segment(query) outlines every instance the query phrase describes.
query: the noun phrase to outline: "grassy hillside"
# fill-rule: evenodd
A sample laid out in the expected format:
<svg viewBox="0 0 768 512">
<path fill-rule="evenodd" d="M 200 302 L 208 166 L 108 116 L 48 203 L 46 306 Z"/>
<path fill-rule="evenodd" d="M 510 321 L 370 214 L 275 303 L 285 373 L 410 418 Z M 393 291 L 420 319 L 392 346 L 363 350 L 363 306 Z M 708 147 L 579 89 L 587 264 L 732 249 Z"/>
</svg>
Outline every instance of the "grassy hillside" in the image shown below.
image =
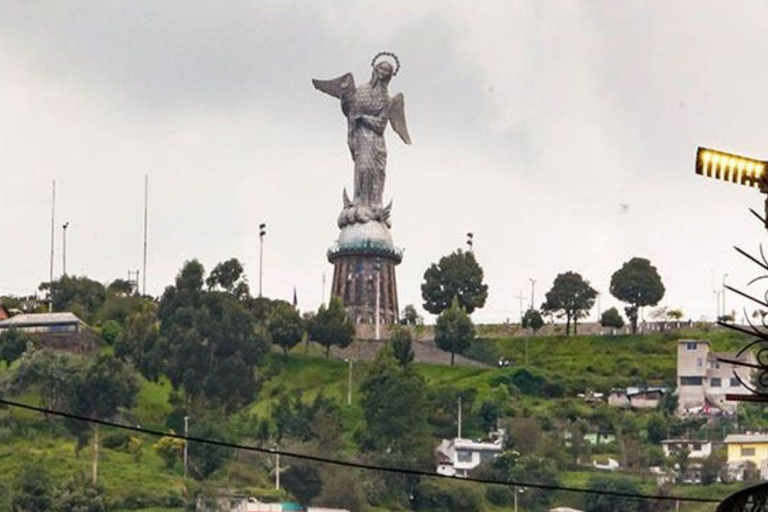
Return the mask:
<svg viewBox="0 0 768 512">
<path fill-rule="evenodd" d="M 524 363 L 527 343 L 528 370 L 562 393 L 559 399 L 530 396 L 513 389 L 512 399 L 519 411 L 536 411 L 542 417 L 565 405 L 578 414 L 585 406 L 574 401 L 575 394 L 586 389 L 607 390 L 613 387 L 647 383 L 674 385 L 677 338 L 710 339 L 715 350 L 735 350 L 744 345 L 745 338 L 729 331 L 718 329 L 708 332 L 697 331 L 639 336 L 605 336 L 485 338 L 477 341 L 469 353 L 493 363 L 502 357 L 513 362 L 509 367 L 453 367 L 416 363 L 415 368 L 426 380 L 431 390 L 447 389 L 471 391 L 476 394 L 475 403 L 497 399 L 499 390 Z M 356 361 L 352 363 L 353 405 L 347 408 L 348 364 L 340 360 L 326 360 L 314 350 L 304 355 L 304 347 L 298 347 L 286 358 L 277 353 L 271 354 L 261 371 L 262 385 L 255 400 L 241 413 L 221 418 L 222 424 L 252 422 L 270 417 L 279 399 L 284 395 L 299 396 L 308 403 L 321 393 L 341 404 L 347 450 L 354 449 L 354 433 L 363 420 L 358 386 L 369 363 Z M 180 465 L 168 470 L 152 446 L 158 439 L 144 436 L 139 458 L 125 450 L 103 448 L 100 462 L 100 481 L 116 509 L 137 509 L 147 506 L 146 512 L 177 510 L 188 492 Z M 26 460 L 42 460 L 56 481 L 74 475 L 90 478 L 91 448 L 87 447 L 75 458 L 75 440 L 60 423 L 48 421 L 30 412 L 0 410 L 0 483 L 10 484 Z M 264 456 L 249 455 L 236 457 L 212 478 L 213 486 L 245 489 L 255 494 L 274 495 Z M 137 403 L 128 415 L 144 427 L 163 430 L 171 407 L 168 402 L 170 386 L 167 382 L 154 383 L 142 380 Z M 736 486 L 713 485 L 705 488 L 698 486 L 675 486 L 672 492 L 683 495 L 723 497 L 733 491 Z M 562 484 L 583 487 L 593 473 L 586 470 L 562 472 Z M 580 505 L 582 499 L 562 495 L 560 504 Z M 683 506 L 680 510 L 699 512 L 715 509 L 707 506 Z M 643 491 L 652 492 L 656 485 L 638 479 Z M 36 404 L 36 397 L 31 395 L 18 398 Z M 104 428 L 102 438 L 115 433 Z"/>
</svg>

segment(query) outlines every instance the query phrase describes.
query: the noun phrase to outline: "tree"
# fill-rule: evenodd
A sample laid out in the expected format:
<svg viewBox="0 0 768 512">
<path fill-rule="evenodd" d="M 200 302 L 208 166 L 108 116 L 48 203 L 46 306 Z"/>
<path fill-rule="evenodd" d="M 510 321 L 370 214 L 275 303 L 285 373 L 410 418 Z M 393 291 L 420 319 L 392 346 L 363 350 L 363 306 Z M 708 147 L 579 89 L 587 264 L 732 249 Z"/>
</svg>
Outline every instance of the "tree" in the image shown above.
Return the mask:
<svg viewBox="0 0 768 512">
<path fill-rule="evenodd" d="M 26 350 L 31 342 L 28 336 L 23 332 L 15 328 L 11 328 L 0 334 L 0 360 L 5 361 L 8 368 L 15 361 L 19 359 Z"/>
<path fill-rule="evenodd" d="M 718 450 L 713 452 L 702 462 L 701 473 L 701 483 L 704 485 L 710 485 L 726 478 L 722 478 L 727 475 L 727 454 L 726 450 Z"/>
<path fill-rule="evenodd" d="M 43 283 L 38 287 L 42 291 L 50 291 L 53 303 L 53 310 L 58 312 L 68 311 L 73 313 L 87 322 L 92 322 L 106 298 L 106 289 L 102 284 L 86 277 L 77 277 L 64 275 L 57 281 Z"/>
<path fill-rule="evenodd" d="M 298 311 L 291 305 L 285 302 L 279 302 L 273 309 L 269 317 L 267 327 L 273 343 L 279 345 L 283 350 L 285 358 L 287 357 L 288 351 L 300 342 L 304 334 L 304 323 Z"/>
<path fill-rule="evenodd" d="M 566 317 L 566 335 L 570 335 L 571 320 L 573 322 L 575 335 L 577 331 L 577 322 L 579 318 L 584 318 L 592 307 L 598 292 L 590 286 L 589 282 L 584 280 L 580 274 L 569 271 L 558 275 L 554 281 L 552 288 L 545 295 L 546 300 L 541 307 L 543 311 L 556 314 L 559 318 Z"/>
<path fill-rule="evenodd" d="M 121 359 L 132 364 L 146 379 L 153 381 L 158 380 L 164 368 L 161 351 L 158 346 L 159 332 L 159 320 L 157 316 L 157 306 L 152 302 L 146 302 L 140 311 L 133 313 L 126 322 L 126 328 L 122 330 L 115 341 L 114 350 L 115 355 Z"/>
<path fill-rule="evenodd" d="M 402 324 L 414 326 L 420 324 L 422 320 L 415 307 L 411 304 L 405 306 L 402 315 Z"/>
<path fill-rule="evenodd" d="M 330 350 L 331 346 L 337 346 L 340 348 L 345 348 L 351 343 L 355 334 L 355 329 L 354 325 L 348 316 L 339 297 L 332 297 L 327 308 L 322 304 L 316 314 L 308 322 L 308 331 L 310 338 L 326 348 L 326 359 L 329 358 Z"/>
<path fill-rule="evenodd" d="M 422 460 L 422 456 L 429 453 L 427 414 L 428 414 L 426 387 L 424 379 L 409 366 L 402 366 L 397 362 L 388 350 L 380 350 L 360 386 L 361 401 L 365 419 L 365 448 L 390 455 L 396 458 L 410 468 Z"/>
<path fill-rule="evenodd" d="M 590 478 L 586 487 L 593 493 L 586 494 L 584 499 L 587 512 L 613 512 L 617 511 L 630 512 L 640 512 L 645 510 L 643 501 L 635 498 L 605 494 L 606 492 L 632 494 L 641 494 L 641 491 L 635 483 L 630 479 L 626 477 L 610 477 L 597 475 Z"/>
<path fill-rule="evenodd" d="M 670 320 L 672 320 L 679 321 L 683 319 L 684 315 L 684 313 L 682 309 L 678 308 L 674 309 L 671 309 L 667 311 L 667 315 Z"/>
<path fill-rule="evenodd" d="M 459 303 L 469 315 L 477 308 L 483 308 L 488 295 L 488 286 L 483 283 L 483 271 L 472 252 L 465 252 L 460 249 L 449 255 L 441 258 L 437 264 L 432 264 L 426 271 L 424 275 L 424 282 L 421 286 L 424 309 L 433 314 L 439 314 L 451 307 L 454 298 L 458 298 Z"/>
<path fill-rule="evenodd" d="M 138 381 L 132 369 L 118 359 L 111 355 L 102 355 L 88 368 L 83 376 L 77 379 L 73 388 L 73 394 L 70 398 L 68 408 L 73 414 L 103 420 L 113 417 L 120 408 L 128 408 L 134 405 L 139 387 Z M 92 464 L 92 472 L 93 484 L 97 484 L 98 472 L 98 424 L 93 424 L 94 444 L 94 454 Z M 78 421 L 70 422 L 70 428 L 79 438 L 89 425 Z"/>
<path fill-rule="evenodd" d="M 177 277 L 175 285 L 166 288 L 159 306 L 160 338 L 157 343 L 157 361 L 164 361 L 164 370 L 175 389 L 183 389 L 185 397 L 190 401 L 204 400 L 223 407 L 227 410 L 233 410 L 251 400 L 256 389 L 255 367 L 263 358 L 269 348 L 268 339 L 255 329 L 251 314 L 235 296 L 229 293 L 203 290 L 204 267 L 198 262 L 193 260 L 186 263 Z"/>
<path fill-rule="evenodd" d="M 103 324 L 101 330 L 101 338 L 104 343 L 108 345 L 113 345 L 116 340 L 119 336 L 123 329 L 117 321 L 113 320 L 109 320 Z"/>
<path fill-rule="evenodd" d="M 657 269 L 645 258 L 633 257 L 611 276 L 610 293 L 619 300 L 629 304 L 625 311 L 632 327 L 632 332 L 637 333 L 638 312 L 641 307 L 648 306 L 655 306 L 664 297 L 665 289 Z"/>
<path fill-rule="evenodd" d="M 106 290 L 109 295 L 122 295 L 124 296 L 131 295 L 133 291 L 133 285 L 130 281 L 123 279 L 118 278 L 108 285 Z"/>
<path fill-rule="evenodd" d="M 239 298 L 244 298 L 248 296 L 249 290 L 245 279 L 241 279 L 243 276 L 244 268 L 241 262 L 236 258 L 232 258 L 224 262 L 217 264 L 211 272 L 205 282 L 210 292 L 218 287 L 224 291 L 233 294 Z"/>
<path fill-rule="evenodd" d="M 474 327 L 470 318 L 466 312 L 462 309 L 457 298 L 456 298 L 450 308 L 442 312 L 438 318 L 435 327 L 435 342 L 440 349 L 451 352 L 451 365 L 453 365 L 456 352 L 461 353 L 468 348 L 475 335 Z"/>
<path fill-rule="evenodd" d="M 602 313 L 600 321 L 601 326 L 606 328 L 617 329 L 621 329 L 624 325 L 624 321 L 616 307 L 612 307 Z"/>
<path fill-rule="evenodd" d="M 44 465 L 40 462 L 27 462 L 23 464 L 21 470 L 17 474 L 13 484 L 12 510 L 20 512 L 47 512 L 51 510 L 52 506 L 52 497 L 53 483 L 50 474 Z"/>
<path fill-rule="evenodd" d="M 281 482 L 290 493 L 303 505 L 309 505 L 311 501 L 321 493 L 322 489 L 322 484 L 321 475 L 315 465 L 297 460 L 281 473 Z"/>
<path fill-rule="evenodd" d="M 526 311 L 522 319 L 522 327 L 525 329 L 531 329 L 535 334 L 542 326 L 543 328 L 544 322 L 541 313 L 532 308 Z"/>
<path fill-rule="evenodd" d="M 413 361 L 414 357 L 414 353 L 412 349 L 412 339 L 410 331 L 406 328 L 399 328 L 394 331 L 389 341 L 389 342 L 393 355 L 403 367 Z"/>
</svg>

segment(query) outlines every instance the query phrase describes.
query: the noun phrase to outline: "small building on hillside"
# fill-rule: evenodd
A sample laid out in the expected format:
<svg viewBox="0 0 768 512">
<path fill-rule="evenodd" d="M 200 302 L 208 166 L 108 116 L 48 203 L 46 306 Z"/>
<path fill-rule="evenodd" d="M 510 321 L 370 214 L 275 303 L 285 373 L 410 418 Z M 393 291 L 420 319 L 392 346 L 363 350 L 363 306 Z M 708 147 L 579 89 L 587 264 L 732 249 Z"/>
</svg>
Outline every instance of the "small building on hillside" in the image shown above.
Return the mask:
<svg viewBox="0 0 768 512">
<path fill-rule="evenodd" d="M 610 392 L 608 399 L 608 404 L 615 407 L 638 409 L 652 409 L 658 407 L 664 395 L 667 391 L 667 387 L 653 386 L 643 386 L 641 387 L 629 387 L 625 389 L 615 389 Z"/>
<path fill-rule="evenodd" d="M 747 468 L 748 463 L 752 463 L 760 473 L 760 478 L 764 480 L 768 479 L 768 433 L 748 433 L 746 434 L 732 434 L 727 436 L 724 441 L 727 447 L 727 463 L 729 475 L 736 480 L 740 481 L 744 479 L 744 473 Z"/>
<path fill-rule="evenodd" d="M 684 451 L 688 451 L 688 458 L 693 459 L 704 459 L 710 456 L 712 452 L 712 442 L 708 441 L 685 439 L 670 439 L 662 441 L 662 449 L 665 457 L 669 457 L 673 455 Z"/>
<path fill-rule="evenodd" d="M 436 472 L 442 475 L 464 477 L 468 476 L 469 472 L 479 466 L 481 463 L 499 456 L 503 451 L 503 446 L 505 434 L 504 430 L 500 430 L 491 434 L 491 439 L 487 441 L 479 441 L 460 438 L 449 439 L 443 439 L 435 450 L 437 465 Z"/>
<path fill-rule="evenodd" d="M 750 395 L 751 391 L 742 385 L 738 378 L 745 382 L 750 382 L 751 370 L 746 367 L 723 362 L 718 359 L 728 359 L 754 365 L 755 357 L 750 351 L 740 356 L 734 352 L 712 352 L 710 341 L 686 339 L 678 341 L 677 352 L 677 374 L 678 414 L 715 412 L 734 413 L 737 403 L 725 401 L 725 394 Z"/>
<path fill-rule="evenodd" d="M 10 329 L 16 329 L 28 335 L 37 346 L 46 347 L 78 353 L 90 352 L 99 349 L 99 337 L 88 325 L 72 313 L 63 312 L 58 313 L 22 314 L 11 317 L 0 322 L 0 333 Z"/>
</svg>

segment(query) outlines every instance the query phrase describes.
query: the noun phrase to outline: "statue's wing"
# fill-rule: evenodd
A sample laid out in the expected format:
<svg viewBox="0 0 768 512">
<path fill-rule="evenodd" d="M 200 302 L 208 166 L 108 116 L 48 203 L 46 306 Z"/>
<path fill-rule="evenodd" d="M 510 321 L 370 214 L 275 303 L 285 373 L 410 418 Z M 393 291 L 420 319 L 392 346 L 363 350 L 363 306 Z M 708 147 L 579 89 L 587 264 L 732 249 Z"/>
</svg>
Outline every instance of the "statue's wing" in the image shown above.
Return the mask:
<svg viewBox="0 0 768 512">
<path fill-rule="evenodd" d="M 355 85 L 353 76 L 350 72 L 335 79 L 329 80 L 321 80 L 313 79 L 312 82 L 315 88 L 322 92 L 341 99 L 344 94 L 355 89 Z"/>
<path fill-rule="evenodd" d="M 404 109 L 404 98 L 401 92 L 399 93 L 391 99 L 388 107 L 387 114 L 394 130 L 406 144 L 411 144 L 411 140 L 407 128 Z"/>
</svg>

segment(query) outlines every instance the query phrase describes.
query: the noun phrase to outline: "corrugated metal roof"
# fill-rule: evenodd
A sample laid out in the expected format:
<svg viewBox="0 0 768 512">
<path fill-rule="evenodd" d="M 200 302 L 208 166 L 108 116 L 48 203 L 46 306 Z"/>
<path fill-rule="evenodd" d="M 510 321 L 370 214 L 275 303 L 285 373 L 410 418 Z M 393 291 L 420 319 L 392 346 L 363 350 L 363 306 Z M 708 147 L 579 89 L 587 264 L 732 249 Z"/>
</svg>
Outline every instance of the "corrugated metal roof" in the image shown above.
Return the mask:
<svg viewBox="0 0 768 512">
<path fill-rule="evenodd" d="M 62 324 L 84 323 L 77 316 L 69 312 L 62 312 L 58 313 L 21 314 L 0 322 L 0 327 L 15 327 L 39 325 Z"/>
</svg>

